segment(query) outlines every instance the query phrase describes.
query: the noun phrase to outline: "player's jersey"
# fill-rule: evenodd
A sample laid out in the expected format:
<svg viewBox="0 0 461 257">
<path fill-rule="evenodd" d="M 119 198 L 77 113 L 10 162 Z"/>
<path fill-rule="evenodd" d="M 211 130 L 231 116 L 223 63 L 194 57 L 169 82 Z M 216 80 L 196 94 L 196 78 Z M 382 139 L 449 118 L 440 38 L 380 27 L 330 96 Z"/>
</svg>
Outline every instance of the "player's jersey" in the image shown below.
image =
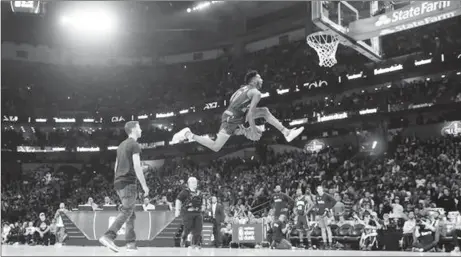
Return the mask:
<svg viewBox="0 0 461 257">
<path fill-rule="evenodd" d="M 317 209 L 317 213 L 318 215 L 322 215 L 325 214 L 326 209 L 330 209 L 336 204 L 336 200 L 330 195 L 326 194 L 321 195 L 323 196 L 317 195 L 315 197 L 315 202 Z"/>
<path fill-rule="evenodd" d="M 280 214 L 281 212 L 285 212 L 287 208 L 288 200 L 288 198 L 286 194 L 279 192 L 278 193 L 274 193 L 273 198 L 274 202 L 275 216 L 281 215 Z"/>
<path fill-rule="evenodd" d="M 308 203 L 305 196 L 301 196 L 297 198 L 296 199 L 296 214 L 299 215 L 304 215 L 306 210 L 306 207 Z"/>
<path fill-rule="evenodd" d="M 239 89 L 232 95 L 230 99 L 228 108 L 227 109 L 235 115 L 242 115 L 248 110 L 251 100 L 251 99 L 247 94 L 250 89 L 250 87 L 246 86 L 244 86 Z"/>
</svg>

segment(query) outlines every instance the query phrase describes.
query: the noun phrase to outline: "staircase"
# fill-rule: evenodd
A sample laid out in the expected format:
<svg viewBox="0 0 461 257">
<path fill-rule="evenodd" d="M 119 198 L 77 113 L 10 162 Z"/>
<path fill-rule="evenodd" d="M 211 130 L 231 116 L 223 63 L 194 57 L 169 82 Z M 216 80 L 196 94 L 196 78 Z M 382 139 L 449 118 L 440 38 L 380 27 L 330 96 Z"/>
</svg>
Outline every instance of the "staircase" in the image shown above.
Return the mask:
<svg viewBox="0 0 461 257">
<path fill-rule="evenodd" d="M 175 237 L 182 223 L 182 219 L 181 217 L 177 217 L 169 224 L 156 236 L 154 238 L 152 243 L 154 247 L 175 247 Z"/>
<path fill-rule="evenodd" d="M 64 225 L 66 229 L 67 239 L 63 242 L 66 243 L 71 242 L 71 245 L 88 245 L 88 241 L 89 241 L 87 238 L 67 216 L 68 215 L 61 215 L 62 220 Z"/>
</svg>

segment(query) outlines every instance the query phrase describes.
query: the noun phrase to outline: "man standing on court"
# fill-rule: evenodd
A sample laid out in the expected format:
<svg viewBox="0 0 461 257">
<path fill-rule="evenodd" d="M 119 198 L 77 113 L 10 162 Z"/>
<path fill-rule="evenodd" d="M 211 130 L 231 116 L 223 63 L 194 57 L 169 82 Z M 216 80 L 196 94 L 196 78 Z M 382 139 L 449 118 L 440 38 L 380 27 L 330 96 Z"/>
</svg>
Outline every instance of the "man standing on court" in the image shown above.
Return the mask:
<svg viewBox="0 0 461 257">
<path fill-rule="evenodd" d="M 142 131 L 137 121 L 130 121 L 125 124 L 124 129 L 129 137 L 118 146 L 117 152 L 117 156 L 115 164 L 115 169 L 114 187 L 121 200 L 120 212 L 116 219 L 104 235 L 99 240 L 99 242 L 114 252 L 119 252 L 119 248 L 114 243 L 117 233 L 126 222 L 126 246 L 128 251 L 138 250 L 135 243 L 136 239 L 134 225 L 136 216 L 134 212 L 137 194 L 137 184 L 136 180 L 138 179 L 144 192 L 144 196 L 147 197 L 149 192 L 141 165 L 140 157 L 141 149 L 136 140 L 141 137 Z"/>
<path fill-rule="evenodd" d="M 201 242 L 201 235 L 203 227 L 203 218 L 202 213 L 205 209 L 202 193 L 196 189 L 198 183 L 196 177 L 190 177 L 188 180 L 188 188 L 181 191 L 177 198 L 176 203 L 175 217 L 179 217 L 182 209 L 183 215 L 183 222 L 184 228 L 182 237 L 181 242 L 181 247 L 184 247 L 187 238 L 190 232 L 192 233 L 191 248 L 200 248 Z"/>
<path fill-rule="evenodd" d="M 216 196 L 212 196 L 211 201 L 211 216 L 213 223 L 213 231 L 215 246 L 219 248 L 222 247 L 221 227 L 224 222 L 225 216 L 224 210 L 224 206 L 222 204 L 218 203 L 217 197 Z"/>
</svg>

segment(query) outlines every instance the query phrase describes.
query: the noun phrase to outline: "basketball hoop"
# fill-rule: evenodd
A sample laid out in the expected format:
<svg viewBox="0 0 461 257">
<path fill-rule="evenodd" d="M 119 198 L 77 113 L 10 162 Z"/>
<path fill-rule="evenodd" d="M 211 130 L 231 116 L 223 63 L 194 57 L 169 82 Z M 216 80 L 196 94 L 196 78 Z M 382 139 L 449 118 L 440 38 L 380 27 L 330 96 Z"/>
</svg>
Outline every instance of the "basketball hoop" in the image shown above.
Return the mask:
<svg viewBox="0 0 461 257">
<path fill-rule="evenodd" d="M 308 35 L 306 39 L 309 46 L 315 49 L 319 57 L 319 65 L 326 67 L 331 67 L 335 65 L 337 61 L 335 57 L 339 42 L 338 36 L 324 31 L 321 31 Z"/>
</svg>

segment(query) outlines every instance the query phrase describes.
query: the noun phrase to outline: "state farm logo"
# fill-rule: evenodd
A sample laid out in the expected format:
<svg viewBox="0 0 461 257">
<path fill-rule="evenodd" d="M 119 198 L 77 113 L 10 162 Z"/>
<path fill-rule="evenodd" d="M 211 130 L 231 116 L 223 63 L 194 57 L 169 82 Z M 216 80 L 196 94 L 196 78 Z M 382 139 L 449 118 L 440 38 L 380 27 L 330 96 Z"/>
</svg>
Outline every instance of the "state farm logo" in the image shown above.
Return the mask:
<svg viewBox="0 0 461 257">
<path fill-rule="evenodd" d="M 414 22 L 418 17 L 427 16 L 432 13 L 439 12 L 443 12 L 437 15 L 442 15 L 446 16 L 448 10 L 444 10 L 447 8 L 450 8 L 451 2 L 457 2 L 455 1 L 419 1 L 412 4 L 405 8 L 400 9 L 387 14 L 381 15 L 375 23 L 375 27 L 380 27 L 388 25 L 394 23 L 405 21 L 410 21 Z"/>
<path fill-rule="evenodd" d="M 375 26 L 380 27 L 391 23 L 392 21 L 388 16 L 384 15 L 380 16 L 378 20 L 375 24 Z"/>
</svg>

